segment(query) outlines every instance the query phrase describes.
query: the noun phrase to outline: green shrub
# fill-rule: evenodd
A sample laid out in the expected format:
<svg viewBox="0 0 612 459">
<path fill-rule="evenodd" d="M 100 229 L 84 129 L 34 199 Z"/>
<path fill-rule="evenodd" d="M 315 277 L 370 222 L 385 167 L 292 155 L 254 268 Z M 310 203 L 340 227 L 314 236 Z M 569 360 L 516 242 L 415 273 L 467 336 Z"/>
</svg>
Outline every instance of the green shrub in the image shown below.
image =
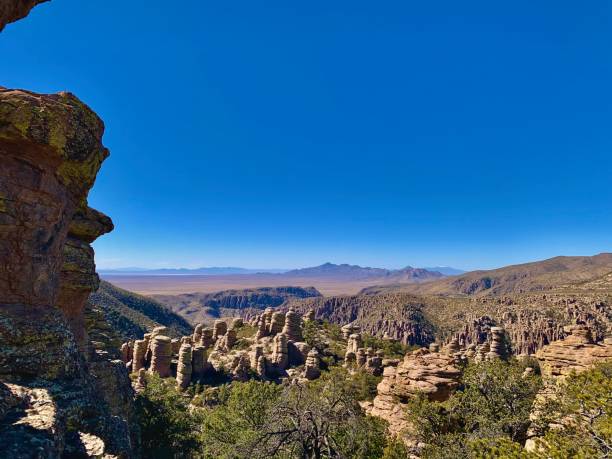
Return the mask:
<svg viewBox="0 0 612 459">
<path fill-rule="evenodd" d="M 173 379 L 163 380 L 154 374 L 147 376 L 147 388 L 137 396 L 135 402 L 135 412 L 141 431 L 143 458 L 165 458 L 188 457 L 198 449 L 199 420 L 197 416 L 191 413 L 188 407 L 190 400 L 177 390 Z"/>
</svg>

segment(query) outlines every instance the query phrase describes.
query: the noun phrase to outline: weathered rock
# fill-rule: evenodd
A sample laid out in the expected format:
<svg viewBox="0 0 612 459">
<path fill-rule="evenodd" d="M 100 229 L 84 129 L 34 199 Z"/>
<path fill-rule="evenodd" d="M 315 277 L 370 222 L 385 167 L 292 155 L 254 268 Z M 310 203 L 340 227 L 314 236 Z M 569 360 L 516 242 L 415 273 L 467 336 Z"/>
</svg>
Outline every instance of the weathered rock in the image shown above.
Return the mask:
<svg viewBox="0 0 612 459">
<path fill-rule="evenodd" d="M 7 24 L 26 17 L 32 8 L 38 4 L 43 3 L 50 0 L 3 0 L 0 4 L 0 33 Z"/>
<path fill-rule="evenodd" d="M 213 341 L 217 341 L 218 338 L 226 334 L 227 330 L 227 324 L 225 321 L 221 320 L 216 320 L 214 323 L 213 333 L 212 337 Z"/>
<path fill-rule="evenodd" d="M 268 335 L 268 331 L 266 327 L 266 321 L 264 317 L 260 317 L 257 321 L 257 325 L 258 330 L 256 334 L 256 340 L 259 340 Z"/>
<path fill-rule="evenodd" d="M 134 347 L 132 361 L 132 372 L 136 373 L 145 366 L 145 356 L 147 349 L 147 344 L 145 340 L 136 340 L 134 343 Z"/>
<path fill-rule="evenodd" d="M 359 348 L 355 354 L 356 354 L 356 364 L 358 367 L 362 367 L 366 364 L 367 358 L 367 354 L 365 348 Z"/>
<path fill-rule="evenodd" d="M 357 333 L 352 333 L 348 338 L 346 352 L 349 353 L 347 352 L 357 353 L 357 351 L 361 346 L 362 348 L 362 342 L 361 335 Z"/>
<path fill-rule="evenodd" d="M 310 346 L 305 342 L 295 342 L 289 341 L 287 346 L 288 350 L 289 364 L 291 366 L 296 366 L 304 364 L 310 350 Z"/>
<path fill-rule="evenodd" d="M 564 377 L 568 375 L 573 371 L 580 372 L 587 369 L 597 362 L 612 358 L 612 343 L 609 339 L 598 343 L 593 342 L 592 334 L 589 327 L 582 325 L 576 325 L 568 329 L 569 335 L 565 339 L 553 342 L 542 348 L 536 353 L 543 375 L 551 377 Z"/>
<path fill-rule="evenodd" d="M 357 333 L 359 333 L 360 329 L 360 327 L 351 323 L 344 325 L 341 327 L 341 331 L 344 339 L 347 340 L 349 339 L 350 335 Z M 313 311 L 315 310 L 310 309 Z"/>
<path fill-rule="evenodd" d="M 212 328 L 208 327 L 204 328 L 203 328 L 201 332 L 201 336 L 200 345 L 206 348 L 208 348 L 215 344 L 215 339 L 213 338 L 213 334 L 214 332 Z"/>
<path fill-rule="evenodd" d="M 246 381 L 249 379 L 250 361 L 248 353 L 243 351 L 239 353 L 236 357 L 235 364 L 232 369 L 232 379 L 239 381 Z"/>
<path fill-rule="evenodd" d="M 256 368 L 256 372 L 260 378 L 266 378 L 266 360 L 264 356 L 263 355 L 258 357 L 257 362 Z"/>
<path fill-rule="evenodd" d="M 443 349 L 444 352 L 450 355 L 454 354 L 460 351 L 460 347 L 458 339 L 454 336 L 449 342 Z"/>
<path fill-rule="evenodd" d="M 508 355 L 505 339 L 505 332 L 503 328 L 499 327 L 490 327 L 491 335 L 490 350 L 486 357 L 488 359 L 506 359 Z"/>
<path fill-rule="evenodd" d="M 201 379 L 204 375 L 208 369 L 207 354 L 206 348 L 197 344 L 192 350 L 192 364 L 193 378 L 197 379 Z"/>
<path fill-rule="evenodd" d="M 250 354 L 250 364 L 251 368 L 256 368 L 258 364 L 259 358 L 260 357 L 264 355 L 264 350 L 263 346 L 259 345 L 257 345 L 252 348 L 252 350 Z"/>
<path fill-rule="evenodd" d="M 396 367 L 389 366 L 384 368 L 382 381 L 377 385 L 377 395 L 374 400 L 371 409 L 371 414 L 382 418 L 388 421 L 390 431 L 395 434 L 408 427 L 409 422 L 405 414 L 406 404 L 409 398 L 419 393 L 425 394 L 430 400 L 443 401 L 449 398 L 451 393 L 458 387 L 461 371 L 455 365 L 453 356 L 438 352 L 432 353 L 425 349 L 420 349 L 405 356 L 404 360 Z"/>
<path fill-rule="evenodd" d="M 177 374 L 176 378 L 178 387 L 183 390 L 187 388 L 191 382 L 192 373 L 193 369 L 192 362 L 192 348 L 190 344 L 185 343 L 181 345 L 179 352 L 179 356 L 177 370 Z"/>
<path fill-rule="evenodd" d="M 205 325 L 201 324 L 197 324 L 194 329 L 193 336 L 192 334 L 192 339 L 193 343 L 197 344 L 201 342 L 202 336 L 202 331 Z"/>
<path fill-rule="evenodd" d="M 152 358 L 151 359 L 151 364 L 149 370 L 152 373 L 156 373 L 161 377 L 167 377 L 171 376 L 171 368 L 170 368 L 172 357 L 172 345 L 170 337 L 159 335 L 152 338 L 151 347 Z"/>
<path fill-rule="evenodd" d="M 368 355 L 365 366 L 366 371 L 370 373 L 375 376 L 380 376 L 383 371 L 383 353 L 379 352 L 372 355 Z"/>
<path fill-rule="evenodd" d="M 221 350 L 226 352 L 231 350 L 234 346 L 237 340 L 237 335 L 235 329 L 228 329 L 226 333 L 218 338 L 215 347 L 216 350 Z"/>
<path fill-rule="evenodd" d="M 286 335 L 288 340 L 298 342 L 303 340 L 302 333 L 301 323 L 301 319 L 300 315 L 296 313 L 293 309 L 289 309 L 285 316 L 285 321 L 282 333 Z"/>
<path fill-rule="evenodd" d="M 239 317 L 236 317 L 232 319 L 232 320 L 230 328 L 235 330 L 244 326 L 244 321 L 243 319 Z"/>
<path fill-rule="evenodd" d="M 285 324 L 285 315 L 281 312 L 274 312 L 271 317 L 267 335 L 273 336 L 279 333 L 283 332 L 283 328 Z"/>
<path fill-rule="evenodd" d="M 273 340 L 273 349 L 271 359 L 271 363 L 279 369 L 284 370 L 287 368 L 289 359 L 288 358 L 288 340 L 285 334 L 281 333 L 276 335 Z"/>
<path fill-rule="evenodd" d="M 0 380 L 22 388 L 28 410 L 17 413 L 10 424 L 0 420 L 1 451 L 14 458 L 32 456 L 31 443 L 41 444 L 40 453 L 52 457 L 68 455 L 83 431 L 102 442 L 106 453 L 129 457 L 133 455 L 129 427 L 131 393 L 124 363 L 115 356 L 90 343 L 85 326 L 85 306 L 88 296 L 98 285 L 91 242 L 113 228 L 110 219 L 87 206 L 87 195 L 102 162 L 109 154 L 102 144 L 103 123 L 90 109 L 71 94 L 41 95 L 25 91 L 0 88 L 0 359 Z M 8 2 L 0 4 L 0 27 L 26 13 L 35 2 Z M 37 387 L 45 387 L 50 403 L 37 404 L 46 397 Z"/>
<path fill-rule="evenodd" d="M 320 375 L 320 369 L 319 367 L 320 363 L 319 354 L 317 350 L 313 348 L 313 349 L 309 351 L 305 364 L 304 371 L 304 378 L 311 380 L 317 379 Z"/>
</svg>

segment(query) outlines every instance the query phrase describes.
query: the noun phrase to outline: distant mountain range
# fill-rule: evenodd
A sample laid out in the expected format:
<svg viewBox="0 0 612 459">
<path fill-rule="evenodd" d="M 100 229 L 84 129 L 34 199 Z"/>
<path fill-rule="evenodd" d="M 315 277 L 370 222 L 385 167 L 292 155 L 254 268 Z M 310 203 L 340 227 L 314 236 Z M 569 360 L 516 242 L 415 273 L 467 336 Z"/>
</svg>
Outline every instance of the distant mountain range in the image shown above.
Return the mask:
<svg viewBox="0 0 612 459">
<path fill-rule="evenodd" d="M 448 267 L 426 268 L 415 268 L 408 266 L 402 269 L 392 270 L 381 268 L 363 267 L 356 265 L 325 263 L 319 266 L 291 270 L 275 269 L 251 269 L 236 267 L 205 267 L 192 269 L 184 268 L 172 268 L 152 269 L 140 268 L 100 269 L 99 274 L 118 275 L 203 275 L 216 276 L 239 275 L 268 275 L 281 274 L 285 276 L 302 278 L 307 277 L 342 279 L 361 280 L 379 278 L 390 279 L 392 278 L 398 282 L 410 282 L 433 279 L 449 275 L 462 274 L 464 271 Z"/>
<path fill-rule="evenodd" d="M 404 268 L 396 270 L 391 270 L 380 268 L 362 267 L 357 265 L 324 263 L 326 264 L 315 267 L 292 270 L 283 274 L 287 277 L 298 277 L 303 278 L 307 277 L 320 278 L 348 279 L 353 280 L 381 279 L 386 281 L 391 280 L 398 282 L 417 282 L 444 277 L 442 273 L 421 268 L 415 268 L 408 266 Z"/>
</svg>

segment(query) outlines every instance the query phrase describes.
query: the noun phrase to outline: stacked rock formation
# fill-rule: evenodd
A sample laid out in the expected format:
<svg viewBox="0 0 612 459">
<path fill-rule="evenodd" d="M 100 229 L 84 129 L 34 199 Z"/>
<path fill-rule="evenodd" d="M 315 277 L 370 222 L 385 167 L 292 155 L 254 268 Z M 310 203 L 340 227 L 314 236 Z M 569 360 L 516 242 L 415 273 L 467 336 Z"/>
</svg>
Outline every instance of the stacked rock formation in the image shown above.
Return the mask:
<svg viewBox="0 0 612 459">
<path fill-rule="evenodd" d="M 380 376 L 383 371 L 383 360 L 384 352 L 379 350 L 375 352 L 373 349 L 369 348 L 367 354 L 368 354 L 365 366 L 366 371 L 370 373 L 375 376 Z"/>
<path fill-rule="evenodd" d="M 286 320 L 285 314 L 277 311 L 272 314 L 266 336 L 273 336 L 279 333 L 283 332 L 283 328 L 285 324 Z"/>
<path fill-rule="evenodd" d="M 145 340 L 136 340 L 134 343 L 132 362 L 132 367 L 131 365 L 132 372 L 136 373 L 145 366 L 145 356 L 147 349 L 147 344 Z"/>
<path fill-rule="evenodd" d="M 282 333 L 275 336 L 273 342 L 273 347 L 271 359 L 271 363 L 277 367 L 278 369 L 283 370 L 287 368 L 289 362 L 288 355 L 288 351 L 287 336 Z"/>
<path fill-rule="evenodd" d="M 361 335 L 358 333 L 352 333 L 348 338 L 346 352 L 351 352 L 356 354 L 358 349 L 362 347 L 362 342 Z"/>
<path fill-rule="evenodd" d="M 192 362 L 192 348 L 190 344 L 185 343 L 181 345 L 179 352 L 179 356 L 177 370 L 177 384 L 180 389 L 186 389 L 189 385 L 191 381 L 193 369 Z"/>
<path fill-rule="evenodd" d="M 580 324 L 573 326 L 567 328 L 566 332 L 568 335 L 565 339 L 553 342 L 549 345 L 545 346 L 536 353 L 536 357 L 539 361 L 543 375 L 554 377 L 564 377 L 568 375 L 573 371 L 580 372 L 586 370 L 595 363 L 608 359 L 612 359 L 612 339 L 608 338 L 603 341 L 598 343 L 594 342 L 591 329 L 585 325 Z"/>
<path fill-rule="evenodd" d="M 317 379 L 320 375 L 320 369 L 319 367 L 320 363 L 319 354 L 316 349 L 310 350 L 306 359 L 304 370 L 304 378 L 311 380 Z"/>
<path fill-rule="evenodd" d="M 420 392 L 424 394 L 431 400 L 443 401 L 449 398 L 451 394 L 458 386 L 461 373 L 452 356 L 441 352 L 431 352 L 426 349 L 420 349 L 405 356 L 404 360 L 396 367 L 385 367 L 382 381 L 378 384 L 376 396 L 371 407 L 369 406 L 370 414 L 381 417 L 389 422 L 391 432 L 396 434 L 408 426 L 408 420 L 405 415 L 406 401 Z"/>
<path fill-rule="evenodd" d="M 285 321 L 282 333 L 287 336 L 287 339 L 294 342 L 298 342 L 303 340 L 302 333 L 301 319 L 300 315 L 296 313 L 293 309 L 289 309 L 285 316 Z"/>
<path fill-rule="evenodd" d="M 207 361 L 206 348 L 200 345 L 196 345 L 192 350 L 192 367 L 193 377 L 196 379 L 201 379 L 204 375 L 207 369 Z"/>
<path fill-rule="evenodd" d="M 149 371 L 152 373 L 156 373 L 161 377 L 166 377 L 171 376 L 172 344 L 170 337 L 159 335 L 153 338 L 151 345 L 151 352 L 152 354 L 150 367 Z"/>
<path fill-rule="evenodd" d="M 193 336 L 192 334 L 192 339 L 193 343 L 200 343 L 202 339 L 202 333 L 204 326 L 203 324 L 197 324 L 194 329 Z"/>
<path fill-rule="evenodd" d="M 227 323 L 225 321 L 221 320 L 216 320 L 214 324 L 213 331 L 212 340 L 215 341 L 221 336 L 225 335 L 228 329 L 227 327 Z"/>
<path fill-rule="evenodd" d="M 199 344 L 204 347 L 207 348 L 211 347 L 214 343 L 213 334 L 214 332 L 212 328 L 206 327 L 201 330 L 201 336 Z"/>
<path fill-rule="evenodd" d="M 216 350 L 221 350 L 228 351 L 232 349 L 235 344 L 237 340 L 237 335 L 236 330 L 232 328 L 232 329 L 227 330 L 225 334 L 219 336 L 216 342 L 215 347 Z"/>
<path fill-rule="evenodd" d="M 490 350 L 486 357 L 489 359 L 507 359 L 507 349 L 505 339 L 505 332 L 503 328 L 499 327 L 491 327 L 491 335 Z"/>
</svg>

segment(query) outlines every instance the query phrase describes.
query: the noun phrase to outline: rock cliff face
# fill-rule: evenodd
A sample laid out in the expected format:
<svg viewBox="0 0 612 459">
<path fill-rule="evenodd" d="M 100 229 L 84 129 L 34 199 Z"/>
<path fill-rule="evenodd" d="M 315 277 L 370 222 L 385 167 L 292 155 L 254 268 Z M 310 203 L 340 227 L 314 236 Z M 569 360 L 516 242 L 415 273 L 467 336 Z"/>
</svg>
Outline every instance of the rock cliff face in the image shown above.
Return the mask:
<svg viewBox="0 0 612 459">
<path fill-rule="evenodd" d="M 98 285 L 90 242 L 113 228 L 110 218 L 87 206 L 87 194 L 108 151 L 102 144 L 103 123 L 89 108 L 70 93 L 42 95 L 20 90 L 0 89 L 0 296 L 0 375 L 2 404 L 8 407 L 0 418 L 0 437 L 4 438 L 3 449 L 13 458 L 32 457 L 35 447 L 42 452 L 36 457 L 58 457 L 94 449 L 129 458 L 135 452 L 129 426 L 131 391 L 124 366 L 110 354 L 91 345 L 86 332 L 84 311 L 87 297 Z M 36 2 L 2 2 L 2 20 L 16 18 Z M 104 374 L 104 387 L 98 382 Z"/>
</svg>

